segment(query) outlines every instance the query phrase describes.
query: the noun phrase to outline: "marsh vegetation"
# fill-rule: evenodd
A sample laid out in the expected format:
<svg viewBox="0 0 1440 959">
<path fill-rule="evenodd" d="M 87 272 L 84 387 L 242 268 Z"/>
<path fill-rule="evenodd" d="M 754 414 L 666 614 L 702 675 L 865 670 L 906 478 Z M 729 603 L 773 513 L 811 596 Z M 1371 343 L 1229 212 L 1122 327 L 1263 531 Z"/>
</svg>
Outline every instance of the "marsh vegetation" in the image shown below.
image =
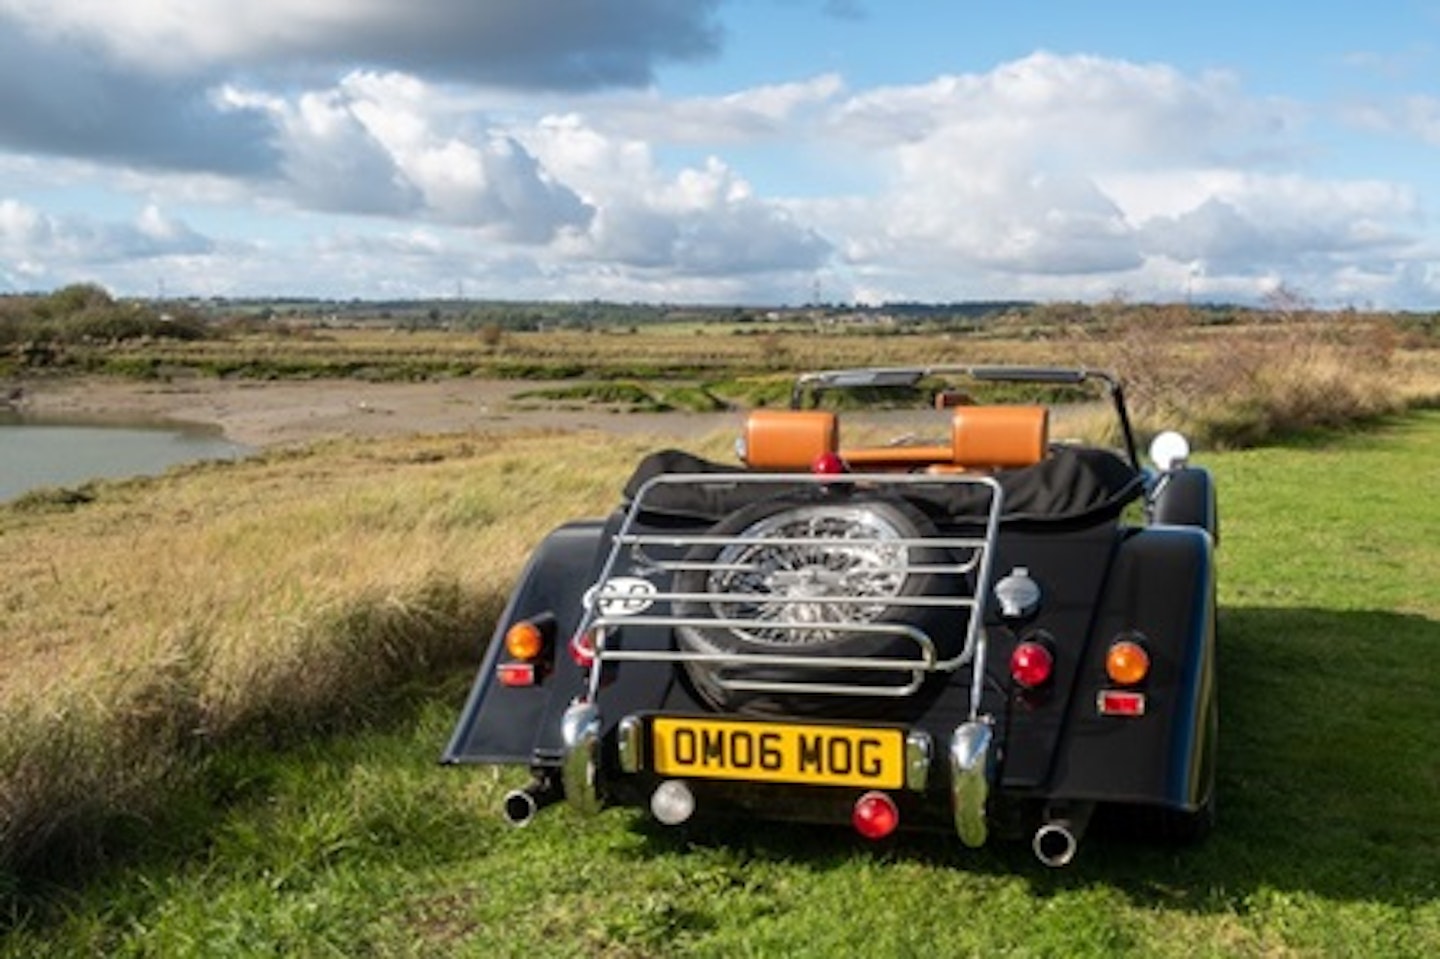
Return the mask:
<svg viewBox="0 0 1440 959">
<path fill-rule="evenodd" d="M 619 382 L 650 396 L 688 388 L 729 403 L 772 402 L 787 379 L 775 356 L 816 366 L 927 361 L 1081 362 L 1121 371 L 1145 422 L 1190 428 L 1222 491 L 1222 828 L 1206 846 L 1178 853 L 1097 838 L 1075 870 L 1058 877 L 1001 847 L 974 854 L 930 837 L 872 849 L 826 832 L 765 829 L 663 834 L 618 811 L 584 825 L 564 811 L 519 834 L 503 831 L 497 812 L 506 777 L 432 766 L 498 609 L 534 542 L 559 521 L 608 511 L 633 463 L 653 445 L 645 437 L 544 432 L 333 441 L 27 498 L 0 511 L 0 888 L 8 923 L 0 955 L 358 954 L 699 955 L 1011 950 L 1041 954 L 1433 954 L 1440 946 L 1440 865 L 1435 849 L 1436 670 L 1428 651 L 1440 637 L 1436 514 L 1430 503 L 1440 453 L 1440 381 L 1433 333 L 1372 316 L 1273 316 L 1247 324 L 1199 324 L 1162 308 L 1127 307 L 1089 322 L 997 327 L 982 334 L 648 329 L 638 332 L 508 332 L 490 344 L 465 331 L 232 332 L 195 340 L 65 344 L 61 370 L 127 369 L 154 376 L 341 374 L 476 376 L 511 367 L 575 380 L 545 401 L 614 403 Z M 692 450 L 723 457 L 730 435 L 696 437 Z"/>
</svg>

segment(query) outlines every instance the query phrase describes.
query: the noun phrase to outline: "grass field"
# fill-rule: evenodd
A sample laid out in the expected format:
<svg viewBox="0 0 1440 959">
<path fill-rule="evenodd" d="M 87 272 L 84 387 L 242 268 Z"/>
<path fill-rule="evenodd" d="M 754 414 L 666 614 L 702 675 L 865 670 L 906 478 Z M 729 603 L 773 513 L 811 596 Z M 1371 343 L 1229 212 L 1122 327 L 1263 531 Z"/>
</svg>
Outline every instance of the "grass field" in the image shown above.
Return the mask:
<svg viewBox="0 0 1440 959">
<path fill-rule="evenodd" d="M 97 501 L 76 509 L 42 503 L 0 512 L 0 608 L 4 621 L 3 806 L 9 853 L 2 956 L 460 955 L 593 956 L 1007 955 L 1432 956 L 1440 951 L 1440 664 L 1440 517 L 1430 501 L 1440 475 L 1440 414 L 1422 411 L 1355 434 L 1199 458 L 1215 470 L 1221 494 L 1221 828 L 1204 846 L 1180 851 L 1091 834 L 1072 868 L 1051 872 L 1019 846 L 967 851 L 955 839 L 906 837 L 877 847 L 836 831 L 759 826 L 665 831 L 624 810 L 586 822 L 562 807 L 521 831 L 504 827 L 496 809 L 514 774 L 434 766 L 478 658 L 482 629 L 533 539 L 559 519 L 605 508 L 644 442 L 612 437 L 476 437 L 342 444 L 98 489 Z M 53 834 L 15 816 L 44 774 L 63 779 L 76 805 Z"/>
</svg>

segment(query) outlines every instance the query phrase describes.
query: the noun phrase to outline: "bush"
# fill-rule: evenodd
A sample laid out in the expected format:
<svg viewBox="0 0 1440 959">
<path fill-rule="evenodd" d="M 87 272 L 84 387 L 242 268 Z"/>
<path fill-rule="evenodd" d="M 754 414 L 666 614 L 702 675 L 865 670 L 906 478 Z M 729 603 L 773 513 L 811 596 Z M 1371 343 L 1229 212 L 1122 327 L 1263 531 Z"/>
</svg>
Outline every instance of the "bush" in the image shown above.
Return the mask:
<svg viewBox="0 0 1440 959">
<path fill-rule="evenodd" d="M 203 321 L 189 310 L 163 315 L 140 303 L 117 302 L 102 288 L 93 284 L 74 284 L 44 296 L 6 297 L 0 307 L 0 344 L 75 344 L 99 342 L 108 343 L 149 339 L 192 340 L 207 338 L 210 334 Z"/>
<path fill-rule="evenodd" d="M 1317 429 L 1332 429 L 1368 420 L 1402 409 L 1405 403 L 1390 375 L 1396 342 L 1393 328 L 1381 321 L 1345 314 L 1306 312 L 1263 315 L 1263 323 L 1206 330 L 1194 325 L 1185 307 L 1160 307 L 1131 310 L 1115 332 L 1116 340 L 1106 345 L 1109 363 L 1123 379 L 1137 428 L 1143 434 L 1163 428 L 1181 429 L 1201 443 L 1215 447 L 1252 446 Z"/>
</svg>

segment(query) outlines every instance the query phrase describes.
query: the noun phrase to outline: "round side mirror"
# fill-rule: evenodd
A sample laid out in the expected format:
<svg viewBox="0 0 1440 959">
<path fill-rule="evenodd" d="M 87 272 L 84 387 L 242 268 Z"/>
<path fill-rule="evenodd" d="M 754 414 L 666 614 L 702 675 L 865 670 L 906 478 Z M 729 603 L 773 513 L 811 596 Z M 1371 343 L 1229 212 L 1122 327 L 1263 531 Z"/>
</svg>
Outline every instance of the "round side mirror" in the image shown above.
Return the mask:
<svg viewBox="0 0 1440 959">
<path fill-rule="evenodd" d="M 1149 457 L 1160 471 L 1168 471 L 1182 467 L 1187 463 L 1190 453 L 1190 447 L 1187 439 L 1180 433 L 1173 431 L 1164 431 L 1155 436 L 1149 447 Z"/>
</svg>

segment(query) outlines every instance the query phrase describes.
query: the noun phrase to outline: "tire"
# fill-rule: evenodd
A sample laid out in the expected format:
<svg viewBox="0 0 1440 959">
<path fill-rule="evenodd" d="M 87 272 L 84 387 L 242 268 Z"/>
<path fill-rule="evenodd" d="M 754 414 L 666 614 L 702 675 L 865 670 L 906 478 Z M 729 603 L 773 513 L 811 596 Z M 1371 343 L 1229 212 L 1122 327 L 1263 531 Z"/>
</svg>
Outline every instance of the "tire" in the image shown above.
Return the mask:
<svg viewBox="0 0 1440 959">
<path fill-rule="evenodd" d="M 729 545 L 698 545 L 685 556 L 688 563 L 717 565 L 710 569 L 688 569 L 675 577 L 676 592 L 715 595 L 715 600 L 676 603 L 679 617 L 746 621 L 744 626 L 680 626 L 675 633 L 681 650 L 708 654 L 803 655 L 847 657 L 915 658 L 916 642 L 900 634 L 845 631 L 845 622 L 904 624 L 924 631 L 934 642 L 938 659 L 955 655 L 963 644 L 965 611 L 952 608 L 907 606 L 889 601 L 911 597 L 959 594 L 968 587 L 957 574 L 909 569 L 957 562 L 949 551 L 905 541 L 935 537 L 938 531 L 923 513 L 903 500 L 871 496 L 780 497 L 742 509 L 717 524 L 708 535 L 735 538 Z M 896 685 L 910 676 L 896 672 L 686 663 L 686 670 L 699 699 L 716 708 L 766 714 L 872 712 L 895 697 L 738 691 L 726 687 L 720 679 L 846 685 Z M 824 538 L 824 546 L 768 542 L 766 537 L 793 540 Z M 848 548 L 834 543 L 836 537 L 881 541 Z M 762 597 L 773 594 L 775 600 L 726 600 L 733 593 Z M 854 597 L 854 602 L 825 602 L 836 597 Z"/>
<path fill-rule="evenodd" d="M 1217 821 L 1216 801 L 1213 793 L 1200 808 L 1192 812 L 1183 812 L 1172 810 L 1163 810 L 1156 822 L 1156 836 L 1163 843 L 1176 846 L 1185 846 L 1196 845 L 1206 840 L 1213 831 Z"/>
</svg>

